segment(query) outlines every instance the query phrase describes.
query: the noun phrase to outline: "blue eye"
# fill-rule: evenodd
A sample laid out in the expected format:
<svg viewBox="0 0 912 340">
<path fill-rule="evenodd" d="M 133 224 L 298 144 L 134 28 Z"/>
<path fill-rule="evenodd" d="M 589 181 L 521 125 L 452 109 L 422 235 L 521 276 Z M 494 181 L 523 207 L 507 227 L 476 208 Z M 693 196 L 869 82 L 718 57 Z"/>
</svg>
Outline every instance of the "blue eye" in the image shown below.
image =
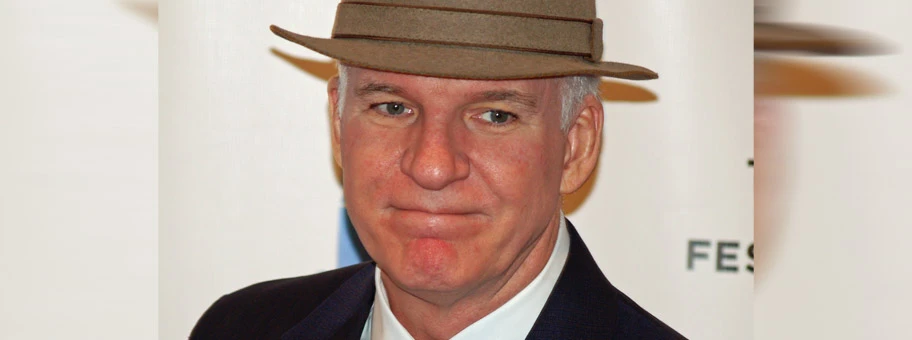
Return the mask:
<svg viewBox="0 0 912 340">
<path fill-rule="evenodd" d="M 497 110 L 490 110 L 485 112 L 481 116 L 481 118 L 495 124 L 499 125 L 504 124 L 516 119 L 516 116 L 513 114 L 508 112 Z"/>
<path fill-rule="evenodd" d="M 401 103 L 381 103 L 383 104 L 378 104 L 373 107 L 384 113 L 392 116 L 396 116 L 411 112 L 411 110 L 406 107 Z"/>
</svg>

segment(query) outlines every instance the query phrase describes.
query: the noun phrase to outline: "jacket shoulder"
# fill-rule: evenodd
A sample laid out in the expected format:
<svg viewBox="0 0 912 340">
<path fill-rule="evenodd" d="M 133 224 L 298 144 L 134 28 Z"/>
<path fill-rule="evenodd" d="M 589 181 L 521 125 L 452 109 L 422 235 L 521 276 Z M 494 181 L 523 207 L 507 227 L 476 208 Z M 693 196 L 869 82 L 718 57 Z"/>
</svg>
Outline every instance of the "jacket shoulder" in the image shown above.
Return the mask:
<svg viewBox="0 0 912 340">
<path fill-rule="evenodd" d="M 623 293 L 618 291 L 617 297 L 618 305 L 618 339 L 625 339 L 687 339 L 657 318 L 645 310 Z"/>
<path fill-rule="evenodd" d="M 368 262 L 312 275 L 268 281 L 255 284 L 223 296 L 209 307 L 196 324 L 190 335 L 190 340 L 215 339 L 278 339 L 285 332 L 307 316 L 340 286 L 353 275 L 372 263 Z"/>
</svg>

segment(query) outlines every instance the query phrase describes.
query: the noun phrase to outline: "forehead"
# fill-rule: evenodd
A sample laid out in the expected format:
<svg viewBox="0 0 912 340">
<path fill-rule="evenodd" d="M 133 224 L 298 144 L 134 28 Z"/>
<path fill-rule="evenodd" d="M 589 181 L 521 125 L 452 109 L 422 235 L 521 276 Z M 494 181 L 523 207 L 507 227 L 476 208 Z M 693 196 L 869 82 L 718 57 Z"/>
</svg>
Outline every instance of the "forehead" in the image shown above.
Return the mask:
<svg viewBox="0 0 912 340">
<path fill-rule="evenodd" d="M 386 72 L 353 67 L 348 67 L 344 86 L 347 92 L 357 94 L 358 90 L 368 86 L 383 85 L 391 85 L 400 90 L 406 91 L 410 94 L 415 95 L 427 94 L 432 95 L 447 95 L 457 97 L 461 95 L 469 95 L 485 91 L 506 90 L 513 91 L 543 99 L 557 98 L 560 83 L 558 78 L 511 80 L 477 80 L 442 78 Z"/>
</svg>

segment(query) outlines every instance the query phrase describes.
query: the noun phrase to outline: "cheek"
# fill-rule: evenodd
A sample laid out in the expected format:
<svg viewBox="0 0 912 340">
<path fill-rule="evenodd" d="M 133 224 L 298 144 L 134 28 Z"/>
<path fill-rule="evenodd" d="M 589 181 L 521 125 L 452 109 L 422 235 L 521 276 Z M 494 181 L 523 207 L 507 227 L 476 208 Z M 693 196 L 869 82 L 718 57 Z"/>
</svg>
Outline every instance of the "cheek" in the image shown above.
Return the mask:
<svg viewBox="0 0 912 340">
<path fill-rule="evenodd" d="M 390 185 L 392 177 L 397 172 L 399 149 L 394 142 L 395 136 L 371 129 L 355 120 L 344 124 L 341 133 L 341 157 L 343 195 L 349 216 L 366 250 L 376 259 L 386 258 L 384 249 L 391 249 L 391 238 L 385 235 L 386 230 L 383 226 L 388 224 L 388 216 L 381 213 L 384 203 L 397 186 Z"/>
<path fill-rule="evenodd" d="M 395 136 L 378 131 L 366 129 L 356 121 L 345 125 L 341 135 L 341 146 L 343 188 L 346 200 L 357 198 L 363 200 L 376 200 L 384 183 L 394 172 L 398 164 L 398 156 L 401 152 L 395 141 Z"/>
<path fill-rule="evenodd" d="M 560 141 L 550 141 L 540 137 L 536 138 L 515 138 L 484 142 L 484 146 L 477 146 L 473 164 L 478 169 L 488 186 L 500 196 L 515 201 L 525 202 L 543 196 L 538 192 L 557 192 L 556 188 L 559 188 L 562 169 L 563 150 Z"/>
</svg>

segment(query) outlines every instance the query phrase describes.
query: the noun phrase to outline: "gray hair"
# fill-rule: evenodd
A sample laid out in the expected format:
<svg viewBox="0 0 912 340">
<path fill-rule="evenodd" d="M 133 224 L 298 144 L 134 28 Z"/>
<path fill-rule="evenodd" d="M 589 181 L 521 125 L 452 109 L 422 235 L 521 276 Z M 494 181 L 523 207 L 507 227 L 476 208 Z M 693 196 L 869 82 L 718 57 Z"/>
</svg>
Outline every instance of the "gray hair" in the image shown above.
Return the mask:
<svg viewBox="0 0 912 340">
<path fill-rule="evenodd" d="M 562 106 L 561 119 L 561 130 L 566 133 L 569 129 L 572 122 L 577 118 L 576 116 L 583 101 L 587 95 L 593 95 L 601 102 L 599 86 L 600 82 L 600 77 L 596 76 L 583 75 L 581 76 L 568 76 L 560 78 L 561 108 Z M 349 66 L 340 63 L 338 66 L 338 79 L 339 83 L 338 88 L 339 97 L 336 109 L 336 114 L 341 114 L 345 96 L 344 95 L 347 84 L 349 70 Z"/>
<path fill-rule="evenodd" d="M 601 105 L 601 99 L 599 86 L 600 84 L 600 77 L 596 76 L 582 75 L 584 76 L 568 76 L 561 78 L 561 83 L 560 87 L 562 112 L 561 117 L 561 128 L 564 133 L 568 132 L 572 122 L 576 120 L 577 115 L 585 97 L 592 94 L 598 101 Z"/>
<path fill-rule="evenodd" d="M 341 63 L 337 63 L 338 73 L 338 86 L 337 90 L 338 94 L 338 102 L 336 106 L 336 110 L 335 114 L 340 115 L 343 110 L 346 90 L 348 83 L 349 66 L 345 65 Z"/>
</svg>

